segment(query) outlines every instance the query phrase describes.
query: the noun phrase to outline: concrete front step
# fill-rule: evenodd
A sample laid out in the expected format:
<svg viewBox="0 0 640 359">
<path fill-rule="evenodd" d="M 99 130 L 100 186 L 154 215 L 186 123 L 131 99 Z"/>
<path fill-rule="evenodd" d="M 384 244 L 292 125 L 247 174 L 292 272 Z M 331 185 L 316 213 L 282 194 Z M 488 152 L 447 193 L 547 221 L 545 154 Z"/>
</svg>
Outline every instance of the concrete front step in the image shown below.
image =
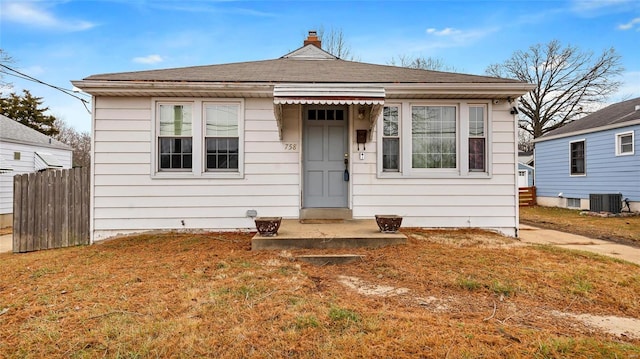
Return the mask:
<svg viewBox="0 0 640 359">
<path fill-rule="evenodd" d="M 252 239 L 251 250 L 275 250 L 316 249 L 374 248 L 395 245 L 406 244 L 407 238 L 403 233 L 382 233 L 378 228 L 375 220 L 346 220 L 335 223 L 318 223 L 308 224 L 300 223 L 300 220 L 282 220 L 277 236 L 267 237 L 256 234 Z"/>
<path fill-rule="evenodd" d="M 347 208 L 302 208 L 300 212 L 299 218 L 303 220 L 308 219 L 318 220 L 329 219 L 335 219 L 348 220 L 352 219 L 352 210 Z"/>
</svg>

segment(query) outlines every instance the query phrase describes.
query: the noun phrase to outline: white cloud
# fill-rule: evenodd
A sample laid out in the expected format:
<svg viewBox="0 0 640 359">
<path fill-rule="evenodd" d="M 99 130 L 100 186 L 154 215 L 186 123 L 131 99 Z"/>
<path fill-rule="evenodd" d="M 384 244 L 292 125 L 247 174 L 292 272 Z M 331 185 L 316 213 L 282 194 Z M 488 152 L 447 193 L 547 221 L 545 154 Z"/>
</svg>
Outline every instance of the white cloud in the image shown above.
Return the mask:
<svg viewBox="0 0 640 359">
<path fill-rule="evenodd" d="M 152 54 L 144 57 L 134 57 L 132 61 L 137 63 L 146 64 L 154 64 L 162 62 L 164 60 L 161 56 L 156 54 Z"/>
<path fill-rule="evenodd" d="M 88 21 L 74 20 L 68 20 L 60 18 L 42 8 L 41 5 L 46 4 L 43 2 L 2 2 L 0 10 L 0 15 L 3 21 L 15 22 L 34 27 L 46 28 L 67 31 L 82 31 L 92 28 L 96 25 Z"/>
<path fill-rule="evenodd" d="M 618 26 L 618 29 L 623 30 L 627 30 L 631 29 L 636 25 L 640 24 L 640 17 L 638 17 L 631 20 L 631 21 L 625 24 L 622 24 Z M 640 26 L 639 29 L 637 30 L 640 30 Z"/>
<path fill-rule="evenodd" d="M 622 74 L 623 83 L 614 97 L 616 101 L 620 101 L 628 99 L 640 97 L 640 71 L 629 71 Z"/>
<path fill-rule="evenodd" d="M 438 30 L 434 28 L 430 28 L 425 31 L 429 34 L 433 34 L 437 36 L 446 36 L 457 35 L 462 33 L 462 31 L 452 28 L 447 27 L 441 30 Z"/>
<path fill-rule="evenodd" d="M 268 17 L 275 17 L 278 13 L 269 12 L 265 12 L 249 8 L 219 6 L 225 3 L 234 3 L 234 1 L 218 1 L 220 2 L 213 1 L 214 5 L 212 5 L 202 2 L 188 2 L 166 1 L 164 2 L 154 2 L 144 3 L 145 6 L 153 6 L 159 9 L 174 11 L 200 13 L 229 14 L 245 16 Z"/>
<path fill-rule="evenodd" d="M 604 16 L 610 14 L 627 12 L 631 9 L 636 6 L 637 2 L 636 0 L 604 0 L 594 1 L 572 0 L 569 10 L 578 15 L 590 18 Z"/>
<path fill-rule="evenodd" d="M 439 48 L 446 48 L 467 46 L 472 44 L 499 30 L 497 27 L 493 28 L 481 28 L 464 30 L 448 27 L 440 30 L 433 28 L 428 28 L 425 33 L 432 38 L 427 44 L 423 44 L 413 50 L 423 50 Z"/>
</svg>

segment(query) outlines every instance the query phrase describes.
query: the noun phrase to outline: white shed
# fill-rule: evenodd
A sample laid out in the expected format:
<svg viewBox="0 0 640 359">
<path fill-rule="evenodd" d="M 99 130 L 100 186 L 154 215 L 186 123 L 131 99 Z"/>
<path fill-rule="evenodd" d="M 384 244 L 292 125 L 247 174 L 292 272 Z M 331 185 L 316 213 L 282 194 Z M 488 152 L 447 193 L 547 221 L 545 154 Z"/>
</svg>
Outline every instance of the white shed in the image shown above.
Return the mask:
<svg viewBox="0 0 640 359">
<path fill-rule="evenodd" d="M 13 175 L 22 174 L 49 169 L 72 168 L 72 148 L 65 144 L 0 114 L 0 228 L 11 226 L 13 215 Z"/>
</svg>

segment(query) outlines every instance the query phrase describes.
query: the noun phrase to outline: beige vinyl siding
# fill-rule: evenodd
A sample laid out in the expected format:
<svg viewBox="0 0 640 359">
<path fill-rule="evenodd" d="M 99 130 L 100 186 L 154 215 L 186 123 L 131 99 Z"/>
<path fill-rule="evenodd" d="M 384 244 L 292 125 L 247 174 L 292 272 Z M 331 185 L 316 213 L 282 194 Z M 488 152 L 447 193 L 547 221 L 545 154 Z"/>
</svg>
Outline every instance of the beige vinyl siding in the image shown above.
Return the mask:
<svg viewBox="0 0 640 359">
<path fill-rule="evenodd" d="M 352 154 L 353 161 L 351 190 L 353 194 L 352 202 L 354 218 L 370 218 L 377 214 L 395 214 L 403 216 L 403 226 L 434 227 L 479 227 L 497 230 L 508 235 L 515 235 L 517 224 L 517 205 L 515 152 L 516 148 L 514 118 L 509 112 L 507 105 L 488 105 L 490 123 L 488 137 L 491 154 L 487 159 L 490 163 L 490 176 L 474 173 L 466 175 L 449 175 L 445 178 L 413 178 L 409 176 L 385 177 L 376 175 L 376 143 L 367 143 L 366 150 L 357 151 L 354 142 Z M 355 128 L 362 128 L 366 124 L 355 121 Z M 359 152 L 365 152 L 365 160 L 358 160 Z M 374 133 L 372 142 L 379 138 Z M 401 141 L 411 141 L 405 138 Z"/>
<path fill-rule="evenodd" d="M 255 209 L 259 216 L 282 216 L 286 218 L 298 218 L 301 201 L 301 134 L 301 106 L 284 106 L 283 140 L 279 139 L 273 108 L 273 99 L 244 99 L 244 176 L 240 178 L 214 178 L 205 176 L 190 178 L 153 178 L 151 164 L 155 155 L 152 119 L 153 98 L 134 98 L 98 97 L 96 101 L 93 205 L 94 241 L 118 234 L 159 229 L 201 229 L 230 230 L 254 228 L 253 220 L 245 216 L 248 209 Z M 490 126 L 486 137 L 490 143 L 489 175 L 474 173 L 438 178 L 401 176 L 382 178 L 377 173 L 377 135 L 375 131 L 365 150 L 355 144 L 355 130 L 369 128 L 367 120 L 357 120 L 352 106 L 350 119 L 351 146 L 349 202 L 355 218 L 371 218 L 376 214 L 398 214 L 404 217 L 403 226 L 434 227 L 477 227 L 494 229 L 513 236 L 517 227 L 516 150 L 514 119 L 506 105 L 488 104 Z M 288 152 L 285 148 L 286 143 L 297 145 L 297 150 Z M 365 152 L 365 159 L 360 161 L 359 152 Z"/>
<path fill-rule="evenodd" d="M 286 152 L 282 143 L 299 141 L 298 108 L 286 109 L 284 139 L 280 142 L 271 99 L 244 99 L 244 178 L 152 178 L 151 171 L 152 158 L 157 155 L 153 149 L 152 116 L 153 98 L 132 98 L 98 97 L 95 102 L 95 130 L 93 224 L 95 241 L 117 234 L 159 229 L 201 229 L 230 230 L 254 228 L 254 222 L 246 216 L 247 209 L 257 210 L 259 216 L 280 216 L 294 218 L 298 216 L 300 200 L 300 179 L 299 152 Z"/>
</svg>

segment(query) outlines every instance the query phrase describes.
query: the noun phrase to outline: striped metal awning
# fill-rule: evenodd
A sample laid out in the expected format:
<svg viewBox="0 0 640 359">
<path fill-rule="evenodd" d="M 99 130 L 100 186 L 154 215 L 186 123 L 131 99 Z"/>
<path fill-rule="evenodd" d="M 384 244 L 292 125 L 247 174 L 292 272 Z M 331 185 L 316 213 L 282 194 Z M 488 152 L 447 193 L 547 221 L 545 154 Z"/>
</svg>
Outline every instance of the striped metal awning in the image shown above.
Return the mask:
<svg viewBox="0 0 640 359">
<path fill-rule="evenodd" d="M 282 105 L 358 105 L 370 108 L 369 113 L 370 131 L 375 126 L 375 122 L 384 104 L 385 96 L 385 91 L 384 87 L 359 84 L 281 84 L 275 86 L 273 91 L 274 99 L 274 111 L 278 126 L 281 139 L 282 137 Z"/>
</svg>

